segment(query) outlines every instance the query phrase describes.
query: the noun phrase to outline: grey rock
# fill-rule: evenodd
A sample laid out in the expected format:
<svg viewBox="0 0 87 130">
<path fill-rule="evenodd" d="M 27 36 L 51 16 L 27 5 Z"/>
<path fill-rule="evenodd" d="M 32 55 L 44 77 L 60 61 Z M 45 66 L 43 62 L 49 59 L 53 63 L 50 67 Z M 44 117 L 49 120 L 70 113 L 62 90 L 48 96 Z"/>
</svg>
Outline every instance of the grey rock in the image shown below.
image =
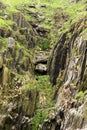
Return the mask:
<svg viewBox="0 0 87 130">
<path fill-rule="evenodd" d="M 8 47 L 11 48 L 15 47 L 15 42 L 14 38 L 10 37 L 8 39 Z"/>
<path fill-rule="evenodd" d="M 40 73 L 44 74 L 42 73 L 47 73 L 47 69 L 46 65 L 42 64 L 38 64 L 37 66 L 36 64 L 35 70 L 36 72 Z"/>
</svg>

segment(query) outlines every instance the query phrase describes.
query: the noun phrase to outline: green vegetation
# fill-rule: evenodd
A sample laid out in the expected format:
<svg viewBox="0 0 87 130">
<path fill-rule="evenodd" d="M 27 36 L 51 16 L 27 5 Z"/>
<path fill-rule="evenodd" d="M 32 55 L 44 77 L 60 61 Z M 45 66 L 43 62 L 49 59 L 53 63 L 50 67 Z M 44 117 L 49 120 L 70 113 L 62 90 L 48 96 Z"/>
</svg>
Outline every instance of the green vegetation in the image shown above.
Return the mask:
<svg viewBox="0 0 87 130">
<path fill-rule="evenodd" d="M 50 81 L 49 80 L 49 76 L 45 75 L 43 76 L 36 76 L 36 79 L 38 80 L 34 80 L 28 81 L 28 82 L 27 86 L 24 87 L 25 91 L 27 89 L 32 89 L 36 88 L 39 93 L 41 92 L 42 93 L 43 91 L 45 98 L 46 96 L 46 106 L 45 107 L 52 107 L 54 103 L 54 102 L 51 101 L 53 95 L 55 90 L 55 86 L 54 89 L 51 85 Z M 40 104 L 36 105 L 39 107 L 37 108 L 43 107 L 45 106 L 41 106 Z"/>
<path fill-rule="evenodd" d="M 31 123 L 32 121 L 32 124 L 33 130 L 38 130 L 38 129 L 41 124 L 41 127 L 43 123 L 47 116 L 48 112 L 48 110 L 42 110 L 44 109 L 40 110 L 37 110 L 34 117 L 33 116 Z"/>
<path fill-rule="evenodd" d="M 79 101 L 83 101 L 83 100 L 85 96 L 86 94 L 87 96 L 87 90 L 83 91 L 85 92 L 82 91 L 78 92 L 75 97 L 75 98 L 81 100 Z"/>
<path fill-rule="evenodd" d="M 50 47 L 50 41 L 52 40 L 45 38 L 41 40 L 37 40 L 38 46 L 43 50 L 49 49 Z"/>
<path fill-rule="evenodd" d="M 86 4 L 83 4 L 87 1 L 85 0 L 83 1 L 83 0 L 77 3 L 69 3 L 69 0 L 51 0 L 53 1 L 47 0 L 31 0 L 33 1 L 25 0 L 2 0 L 3 4 L 4 2 L 6 6 L 6 8 L 3 12 L 3 13 L 0 17 L 0 33 L 4 32 L 4 36 L 0 36 L 0 51 L 2 51 L 7 48 L 8 41 L 8 37 L 11 36 L 15 38 L 16 44 L 16 58 L 18 58 L 20 49 L 21 50 L 23 50 L 23 57 L 19 63 L 19 67 L 20 69 L 20 65 L 26 66 L 27 59 L 31 60 L 34 54 L 34 51 L 37 51 L 36 48 L 32 49 L 29 48 L 28 42 L 31 42 L 31 45 L 33 42 L 33 37 L 35 38 L 36 44 L 38 47 L 39 48 L 44 51 L 50 49 L 51 45 L 50 43 L 54 44 L 57 38 L 60 37 L 60 34 L 66 31 L 68 31 L 71 25 L 72 24 L 76 22 L 82 18 L 87 15 L 87 11 L 85 10 L 86 6 Z M 24 77 L 20 74 L 15 73 L 16 77 L 17 78 L 21 80 L 21 81 L 26 82 L 23 87 L 23 91 L 30 89 L 35 89 L 37 90 L 39 94 L 38 95 L 36 108 L 37 108 L 35 115 L 32 119 L 33 130 L 37 130 L 40 123 L 41 124 L 42 124 L 47 115 L 48 111 L 49 108 L 53 107 L 54 103 L 52 100 L 53 95 L 56 88 L 56 86 L 54 87 L 51 86 L 48 75 L 42 76 L 36 75 L 34 80 L 33 77 L 30 81 L 29 77 Z M 17 25 L 18 19 L 15 20 L 17 21 L 13 21 L 13 14 L 17 14 L 15 13 L 20 12 L 23 16 L 25 19 L 25 21 L 29 22 L 33 23 L 32 22 L 36 23 L 39 21 L 40 26 L 50 31 L 46 37 L 44 36 L 38 39 L 39 36 L 36 36 L 36 37 L 32 36 L 32 38 L 28 37 L 29 35 L 30 37 L 33 32 L 33 31 L 31 27 L 27 27 L 27 30 L 25 27 L 21 27 Z M 62 9 L 62 13 L 66 14 L 68 16 L 68 20 L 65 20 L 62 24 L 60 22 L 59 28 L 55 27 L 57 26 L 55 22 L 54 16 L 57 11 L 60 7 Z M 82 100 L 87 92 L 80 91 L 76 96 L 75 98 L 78 99 L 78 98 Z M 45 100 L 43 104 L 40 103 L 40 97 L 43 95 L 45 99 Z M 28 5 L 30 4 L 34 4 L 37 6 L 34 8 L 29 8 Z M 87 30 L 87 29 L 86 28 L 83 32 L 86 36 Z M 12 56 L 9 56 L 7 60 L 11 61 Z M 41 9 L 41 5 L 45 5 L 45 7 Z M 9 35 L 8 36 L 9 29 L 11 32 L 11 34 Z M 28 72 L 28 76 L 31 76 L 30 73 L 31 72 Z M 62 79 L 61 76 L 58 80 L 60 81 Z M 38 17 L 35 16 L 35 14 L 38 14 Z M 18 15 L 17 18 L 22 16 Z M 20 17 L 20 22 L 18 23 L 21 23 L 21 19 Z M 84 85 L 86 86 L 86 82 Z M 31 13 L 32 15 L 28 14 Z M 85 35 L 86 39 L 87 39 L 87 38 Z M 29 33 L 32 32 L 31 34 Z M 0 13 L 1 15 L 1 11 Z M 22 35 L 21 33 L 22 31 Z"/>
</svg>

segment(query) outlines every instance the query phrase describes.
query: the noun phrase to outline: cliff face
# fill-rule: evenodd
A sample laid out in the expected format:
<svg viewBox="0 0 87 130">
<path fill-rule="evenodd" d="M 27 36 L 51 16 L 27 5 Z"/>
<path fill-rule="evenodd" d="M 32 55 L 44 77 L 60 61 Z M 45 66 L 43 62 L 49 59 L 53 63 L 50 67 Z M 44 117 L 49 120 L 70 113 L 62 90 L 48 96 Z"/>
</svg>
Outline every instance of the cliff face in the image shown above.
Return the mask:
<svg viewBox="0 0 87 130">
<path fill-rule="evenodd" d="M 77 82 L 82 82 L 83 77 L 86 67 L 86 49 L 87 45 L 85 37 L 86 34 L 84 34 L 83 30 L 87 29 L 86 28 L 86 24 L 85 26 L 86 20 L 86 18 L 85 18 L 81 20 L 77 23 L 71 26 L 70 30 L 62 35 L 61 37 L 56 44 L 53 50 L 48 63 L 48 74 L 49 72 L 51 82 L 53 85 L 56 84 L 56 81 L 58 77 L 59 76 L 61 71 L 63 71 L 65 76 L 62 77 L 64 77 L 64 81 L 66 82 L 64 86 L 66 86 L 67 88 L 67 86 L 71 81 L 76 83 L 77 84 L 79 83 Z"/>
<path fill-rule="evenodd" d="M 54 130 L 77 130 L 87 129 L 87 115 L 86 117 L 87 112 L 86 107 L 87 97 L 86 93 L 87 85 L 87 45 L 86 34 L 84 31 L 87 27 L 86 23 L 87 19 L 85 18 L 72 25 L 69 31 L 64 33 L 58 41 L 55 46 L 51 54 L 48 64 L 48 71 L 50 78 L 50 80 L 53 85 L 57 84 L 58 87 L 56 91 L 55 92 L 53 99 L 57 98 L 57 102 L 54 108 L 54 109 L 49 113 L 53 115 L 51 117 L 49 116 L 50 119 L 47 123 L 46 121 L 44 127 L 43 125 L 43 130 L 49 130 L 47 129 Z"/>
</svg>

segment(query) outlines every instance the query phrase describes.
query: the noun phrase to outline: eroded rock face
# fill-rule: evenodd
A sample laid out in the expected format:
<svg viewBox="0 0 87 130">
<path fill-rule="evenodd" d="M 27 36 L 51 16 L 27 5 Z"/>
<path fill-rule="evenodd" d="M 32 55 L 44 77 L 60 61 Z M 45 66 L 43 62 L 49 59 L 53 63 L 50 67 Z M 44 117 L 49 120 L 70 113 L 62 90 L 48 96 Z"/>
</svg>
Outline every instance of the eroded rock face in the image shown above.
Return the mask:
<svg viewBox="0 0 87 130">
<path fill-rule="evenodd" d="M 84 101 L 83 99 L 83 104 L 79 104 L 81 103 L 79 101 L 74 99 L 72 95 L 73 94 L 71 90 L 69 89 L 71 88 L 64 89 L 64 87 L 61 93 L 60 93 L 58 97 L 57 102 L 53 110 L 52 109 L 50 113 L 49 111 L 49 119 L 45 121 L 45 122 L 42 129 L 45 130 L 50 130 L 48 129 L 53 130 L 83 130 L 87 129 L 87 108 L 86 110 L 87 104 L 87 96 L 86 94 Z"/>
<path fill-rule="evenodd" d="M 10 78 L 9 69 L 7 67 L 3 67 L 3 73 L 2 84 L 3 86 L 7 86 L 9 82 L 9 76 Z"/>
<path fill-rule="evenodd" d="M 18 108 L 19 114 L 21 111 L 21 114 L 29 117 L 32 117 L 34 114 L 36 106 L 36 101 L 37 93 L 36 89 L 33 89 L 29 90 L 25 90 L 22 94 L 22 96 L 21 94 L 18 102 Z"/>
<path fill-rule="evenodd" d="M 18 92 L 17 90 L 16 93 L 13 97 L 13 93 L 11 93 L 11 99 L 10 97 L 7 102 L 7 99 L 5 99 L 4 98 L 4 102 L 1 102 L 0 105 L 1 109 L 0 110 L 1 115 L 0 113 L 0 129 L 3 130 L 19 130 L 17 129 L 22 130 L 30 130 L 32 129 L 31 118 L 34 115 L 36 107 L 37 90 L 35 89 L 31 89 L 33 90 L 28 89 L 24 88 L 26 89 L 22 89 Z M 1 103 L 4 103 L 2 105 L 1 107 Z M 7 96 L 6 94 L 6 98 L 7 98 Z M 10 99 L 10 102 L 9 100 Z"/>
<path fill-rule="evenodd" d="M 56 84 L 56 81 L 59 75 L 62 70 L 64 71 L 64 79 L 63 79 L 65 82 L 64 86 L 69 86 L 67 85 L 71 83 L 72 82 L 74 82 L 76 84 L 81 83 L 83 79 L 84 76 L 83 76 L 86 69 L 86 65 L 87 59 L 86 57 L 87 53 L 86 49 L 87 43 L 85 39 L 84 38 L 83 34 L 80 34 L 82 30 L 85 27 L 80 28 L 80 30 L 78 29 L 81 25 L 83 22 L 84 21 L 80 21 L 77 27 L 74 27 L 74 30 L 73 30 L 71 38 L 68 41 L 67 33 L 63 34 L 63 35 L 55 46 L 49 60 L 48 65 L 48 72 L 50 76 L 50 81 L 51 79 L 52 84 Z"/>
<path fill-rule="evenodd" d="M 57 98 L 57 102 L 53 110 L 53 117 L 48 119 L 50 121 L 46 121 L 43 126 L 43 130 L 80 130 L 87 129 L 87 111 L 86 107 L 87 103 L 87 94 L 85 94 L 82 98 L 82 100 L 80 96 L 77 100 L 76 95 L 80 89 L 80 91 L 85 91 L 87 88 L 87 44 L 87 40 L 85 39 L 85 35 L 83 32 L 83 31 L 85 28 L 85 26 L 82 26 L 84 22 L 82 21 L 84 20 L 80 20 L 77 24 L 73 25 L 69 31 L 71 33 L 71 37 L 67 37 L 68 32 L 62 35 L 58 42 L 55 46 L 50 57 L 48 64 L 48 70 L 50 77 L 50 79 L 53 85 L 57 83 L 58 83 L 58 87 L 56 95 L 58 94 Z M 84 19 L 85 23 L 87 20 L 85 17 Z"/>
<path fill-rule="evenodd" d="M 64 45 L 66 41 L 66 34 L 67 36 L 66 32 L 60 39 L 56 45 L 55 46 L 53 50 L 49 60 L 48 61 L 48 72 L 50 76 L 51 83 L 54 85 L 56 84 L 56 80 L 61 70 L 64 70 L 66 62 L 67 52 L 68 47 Z"/>
</svg>

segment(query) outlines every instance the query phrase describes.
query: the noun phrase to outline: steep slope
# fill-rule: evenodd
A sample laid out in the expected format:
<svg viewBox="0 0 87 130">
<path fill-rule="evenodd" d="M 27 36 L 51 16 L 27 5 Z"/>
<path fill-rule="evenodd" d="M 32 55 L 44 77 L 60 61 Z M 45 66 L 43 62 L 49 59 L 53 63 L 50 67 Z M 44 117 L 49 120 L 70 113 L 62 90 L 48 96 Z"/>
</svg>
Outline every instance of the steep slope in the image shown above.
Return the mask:
<svg viewBox="0 0 87 130">
<path fill-rule="evenodd" d="M 0 3 L 0 66 L 0 130 L 76 130 L 87 129 L 87 108 L 86 110 L 87 104 L 87 54 L 87 40 L 86 36 L 87 32 L 87 10 L 86 8 L 87 4 L 87 0 L 58 0 L 52 1 L 42 0 L 44 1 L 38 0 L 29 1 L 27 0 L 23 1 L 14 0 L 16 1 L 8 0 L 2 0 Z M 47 75 L 47 69 L 49 75 Z M 50 51 L 51 53 L 49 57 Z"/>
<path fill-rule="evenodd" d="M 45 50 L 49 48 L 49 41 L 48 34 L 50 33 L 48 28 L 43 26 L 42 18 L 43 16 L 37 12 L 36 11 L 38 11 L 37 7 L 33 6 L 36 8 L 34 13 L 31 11 L 33 5 L 27 1 L 21 3 L 21 1 L 15 1 L 17 2 L 10 1 L 6 1 L 2 0 L 4 1 L 0 1 L 0 52 L 0 104 L 0 130 L 6 130 L 17 129 L 15 130 L 21 129 L 26 130 L 37 129 L 38 125 L 39 125 L 39 121 L 43 121 L 46 115 L 47 111 L 42 113 L 41 109 L 43 110 L 44 107 L 49 107 L 49 105 L 51 106 L 50 100 L 51 98 L 52 89 L 50 89 L 50 84 L 48 80 L 48 76 L 44 76 L 40 77 L 35 75 L 34 71 L 36 64 L 35 58 L 39 56 L 41 53 L 45 55 L 45 52 L 42 50 Z M 44 116 L 40 117 L 37 118 L 38 114 L 38 112 L 44 114 Z M 48 52 L 46 52 L 46 63 L 47 65 Z M 44 104 L 42 101 L 43 96 L 45 99 Z M 31 117 L 35 116 L 37 119 L 37 121 Z M 39 23 L 41 19 L 41 24 L 42 26 L 39 26 Z M 48 97 L 48 101 L 46 101 L 47 96 Z M 40 59 L 38 63 L 41 63 Z M 42 70 L 40 71 L 43 71 L 43 67 L 41 68 Z M 41 60 L 43 60 L 42 57 Z"/>
<path fill-rule="evenodd" d="M 87 100 L 86 96 L 87 88 L 87 44 L 86 37 L 84 31 L 86 28 L 86 24 L 85 24 L 87 19 L 85 18 L 79 21 L 70 28 L 69 32 L 64 33 L 63 35 L 55 46 L 50 58 L 49 67 L 49 72 L 51 79 L 51 81 L 54 85 L 56 82 L 58 86 L 57 91 L 56 89 L 53 99 L 57 98 L 57 102 L 53 110 L 53 115 L 51 118 L 51 122 L 49 126 L 49 122 L 47 126 L 45 127 L 50 127 L 50 130 L 52 129 L 55 130 L 55 129 L 64 130 L 68 129 L 69 130 L 83 129 L 87 129 L 86 123 L 87 125 L 87 120 L 86 113 L 87 115 L 86 104 Z M 44 128 L 47 130 L 48 130 L 48 128 Z M 57 95 L 58 93 L 58 97 Z"/>
<path fill-rule="evenodd" d="M 87 40 L 86 35 L 87 31 L 87 18 L 83 16 L 84 17 L 79 16 L 81 17 L 76 20 L 71 22 L 71 24 L 69 28 L 68 27 L 57 41 L 53 49 L 48 62 L 48 71 L 52 85 L 53 85 L 57 84 L 57 88 L 54 94 L 53 99 L 56 99 L 56 104 L 54 108 L 49 112 L 48 120 L 45 122 L 42 129 L 45 130 L 86 130 L 87 128 L 87 112 L 86 108 L 87 100 Z M 79 5 L 81 1 L 79 1 Z"/>
</svg>

